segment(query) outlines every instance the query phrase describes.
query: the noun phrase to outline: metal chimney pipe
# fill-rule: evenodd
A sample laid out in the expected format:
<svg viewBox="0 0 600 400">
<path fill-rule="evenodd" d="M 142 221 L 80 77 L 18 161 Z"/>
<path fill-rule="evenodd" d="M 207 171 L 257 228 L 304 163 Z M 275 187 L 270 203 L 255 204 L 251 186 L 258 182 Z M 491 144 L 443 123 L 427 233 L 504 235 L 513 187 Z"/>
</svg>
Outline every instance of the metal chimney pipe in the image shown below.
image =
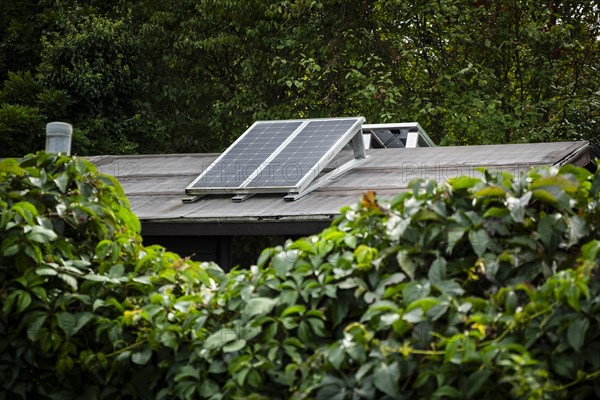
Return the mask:
<svg viewBox="0 0 600 400">
<path fill-rule="evenodd" d="M 66 155 L 70 155 L 71 151 L 71 147 L 72 133 L 73 129 L 71 124 L 60 122 L 51 122 L 46 125 L 46 142 L 45 151 L 49 153 L 66 153 Z"/>
</svg>

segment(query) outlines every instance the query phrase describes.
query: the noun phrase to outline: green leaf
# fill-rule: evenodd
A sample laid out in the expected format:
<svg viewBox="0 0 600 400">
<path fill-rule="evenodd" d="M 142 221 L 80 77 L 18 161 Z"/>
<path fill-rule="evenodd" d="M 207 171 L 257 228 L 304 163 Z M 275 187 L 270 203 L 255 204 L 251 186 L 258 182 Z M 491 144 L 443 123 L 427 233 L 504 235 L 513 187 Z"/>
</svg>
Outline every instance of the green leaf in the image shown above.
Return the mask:
<svg viewBox="0 0 600 400">
<path fill-rule="evenodd" d="M 75 334 L 81 330 L 93 317 L 94 319 L 94 314 L 89 312 L 79 312 L 81 313 L 76 313 L 75 316 L 77 321 L 75 326 L 73 330 L 73 334 Z"/>
<path fill-rule="evenodd" d="M 358 268 L 365 267 L 370 267 L 374 259 L 377 257 L 378 253 L 377 249 L 361 244 L 355 249 L 354 254 L 358 264 Z"/>
<path fill-rule="evenodd" d="M 567 178 L 568 175 L 555 175 L 551 176 L 545 176 L 535 180 L 531 185 L 531 189 L 544 188 L 550 188 L 556 186 L 566 193 L 570 194 L 574 194 L 578 188 L 578 184 L 577 182 Z"/>
<path fill-rule="evenodd" d="M 496 218 L 501 218 L 510 212 L 505 208 L 503 207 L 492 207 L 486 210 L 483 216 L 485 218 L 493 217 Z"/>
<path fill-rule="evenodd" d="M 567 378 L 570 380 L 576 377 L 577 365 L 580 361 L 571 354 L 567 353 L 559 353 L 550 358 L 553 369 L 557 374 Z"/>
<path fill-rule="evenodd" d="M 27 223 L 31 225 L 35 225 L 34 222 L 33 217 L 37 216 L 38 214 L 37 210 L 33 204 L 26 202 L 18 202 L 13 205 L 11 209 L 22 217 Z"/>
<path fill-rule="evenodd" d="M 346 237 L 346 233 L 342 232 L 338 230 L 334 230 L 332 231 L 327 231 L 323 237 L 324 241 L 333 241 L 335 242 L 342 238 Z"/>
<path fill-rule="evenodd" d="M 15 159 L 7 158 L 6 159 L 0 160 L 0 173 L 7 173 L 18 176 L 23 176 L 25 172 L 19 165 L 19 164 Z"/>
<path fill-rule="evenodd" d="M 345 349 L 341 346 L 339 342 L 337 342 L 330 346 L 327 352 L 327 358 L 328 360 L 336 370 L 339 370 L 344 360 L 345 356 Z"/>
<path fill-rule="evenodd" d="M 399 264 L 402 269 L 411 280 L 415 279 L 414 278 L 417 266 L 416 262 L 412 258 L 413 256 L 409 254 L 408 250 L 402 248 L 397 254 L 397 260 Z"/>
<path fill-rule="evenodd" d="M 446 280 L 440 282 L 435 285 L 436 288 L 446 295 L 455 296 L 460 296 L 464 294 L 464 289 L 460 285 L 460 284 L 452 280 Z"/>
<path fill-rule="evenodd" d="M 21 291 L 15 291 L 11 293 L 4 299 L 4 301 L 2 305 L 2 310 L 4 314 L 9 314 L 11 310 L 14 303 Z"/>
<path fill-rule="evenodd" d="M 570 217 L 564 216 L 564 220 L 567 222 L 568 228 L 568 241 L 567 246 L 570 247 L 578 243 L 580 239 L 584 237 L 588 232 L 587 225 L 585 221 L 581 218 L 576 215 Z"/>
<path fill-rule="evenodd" d="M 227 345 L 223 346 L 223 352 L 225 353 L 234 352 L 238 351 L 242 349 L 246 346 L 246 340 L 242 339 L 240 339 L 233 342 L 228 343 Z"/>
<path fill-rule="evenodd" d="M 58 360 L 56 365 L 56 369 L 59 374 L 63 375 L 72 370 L 74 365 L 73 359 L 65 355 L 62 355 Z"/>
<path fill-rule="evenodd" d="M 468 189 L 474 186 L 482 180 L 479 179 L 466 176 L 459 176 L 461 177 L 452 178 L 448 179 L 448 182 L 453 189 L 456 190 Z"/>
<path fill-rule="evenodd" d="M 526 209 L 532 196 L 532 192 L 528 192 L 520 198 L 512 197 L 507 198 L 507 206 L 514 221 L 516 222 L 523 223 Z"/>
<path fill-rule="evenodd" d="M 131 359 L 133 363 L 140 365 L 144 365 L 145 364 L 149 361 L 152 356 L 152 349 L 150 348 L 145 348 L 144 350 L 137 352 L 136 352 L 131 355 Z"/>
<path fill-rule="evenodd" d="M 582 258 L 591 261 L 595 262 L 597 258 L 598 251 L 600 250 L 600 242 L 596 240 L 592 240 L 581 247 L 581 252 Z"/>
<path fill-rule="evenodd" d="M 35 270 L 36 273 L 41 276 L 55 276 L 59 273 L 56 270 L 56 269 L 49 267 L 40 267 Z"/>
<path fill-rule="evenodd" d="M 248 301 L 242 313 L 244 319 L 248 319 L 255 316 L 260 315 L 265 315 L 271 312 L 274 307 L 277 303 L 277 299 L 268 298 L 264 297 L 259 297 L 257 298 L 253 298 Z"/>
<path fill-rule="evenodd" d="M 447 253 L 450 254 L 458 241 L 460 241 L 464 235 L 465 231 L 466 231 L 466 227 L 453 227 L 448 230 L 448 244 L 446 250 Z"/>
<path fill-rule="evenodd" d="M 101 240 L 96 246 L 96 257 L 99 259 L 103 259 L 107 257 L 112 251 L 112 246 L 113 242 L 110 240 Z"/>
<path fill-rule="evenodd" d="M 269 259 L 275 254 L 276 250 L 273 248 L 265 248 L 261 253 L 257 261 L 257 266 L 260 268 L 264 267 Z"/>
<path fill-rule="evenodd" d="M 214 374 L 219 374 L 223 373 L 227 371 L 227 367 L 226 363 L 220 360 L 216 360 L 212 362 L 211 361 L 208 372 Z"/>
<path fill-rule="evenodd" d="M 323 386 L 316 395 L 315 400 L 342 400 L 346 399 L 346 388 L 334 385 Z"/>
<path fill-rule="evenodd" d="M 541 189 L 537 189 L 532 191 L 532 197 L 537 200 L 539 200 L 548 204 L 554 205 L 557 203 L 557 199 L 550 193 L 546 190 Z"/>
<path fill-rule="evenodd" d="M 290 315 L 295 314 L 304 314 L 306 310 L 306 308 L 304 305 L 300 305 L 296 304 L 298 305 L 294 305 L 287 307 L 282 313 L 280 318 L 284 318 Z"/>
<path fill-rule="evenodd" d="M 405 313 L 402 317 L 402 319 L 410 323 L 416 324 L 424 320 L 425 318 L 423 309 L 419 308 L 415 308 L 410 311 Z"/>
<path fill-rule="evenodd" d="M 298 258 L 298 250 L 281 251 L 272 258 L 272 265 L 276 275 L 281 278 L 284 278 L 291 269 Z"/>
<path fill-rule="evenodd" d="M 252 369 L 248 374 L 247 379 L 247 381 L 252 387 L 256 388 L 260 387 L 263 381 L 263 380 L 260 374 L 256 369 Z"/>
<path fill-rule="evenodd" d="M 435 212 L 429 209 L 424 208 L 420 208 L 412 217 L 412 219 L 416 221 L 442 221 L 443 219 L 442 217 Z"/>
<path fill-rule="evenodd" d="M 589 327 L 589 323 L 588 319 L 582 317 L 570 323 L 567 333 L 567 338 L 569 343 L 573 349 L 579 353 L 585 341 L 585 336 L 587 331 Z"/>
<path fill-rule="evenodd" d="M 15 244 L 9 246 L 4 249 L 2 255 L 5 257 L 9 257 L 13 256 L 19 252 L 20 248 L 19 244 Z"/>
<path fill-rule="evenodd" d="M 450 386 L 442 386 L 433 393 L 433 398 L 443 398 L 458 399 L 462 398 L 462 393 L 456 389 Z"/>
<path fill-rule="evenodd" d="M 44 323 L 49 315 L 45 313 L 40 313 L 33 321 L 28 324 L 27 329 L 27 336 L 30 340 L 35 342 L 41 338 L 40 333 Z"/>
<path fill-rule="evenodd" d="M 176 382 L 181 382 L 187 380 L 199 381 L 200 377 L 200 370 L 190 365 L 186 365 L 179 368 L 176 373 L 174 378 Z"/>
<path fill-rule="evenodd" d="M 20 313 L 27 309 L 31 303 L 31 295 L 27 292 L 23 291 L 19 291 L 17 298 L 17 302 L 16 313 Z"/>
<path fill-rule="evenodd" d="M 553 236 L 557 233 L 555 228 L 555 224 L 558 219 L 556 218 L 560 218 L 560 215 L 552 214 L 544 217 L 539 220 L 537 232 L 541 240 L 545 247 L 549 248 L 551 245 Z"/>
<path fill-rule="evenodd" d="M 475 372 L 468 377 L 466 381 L 465 387 L 466 391 L 465 392 L 465 397 L 468 399 L 473 398 L 479 391 L 482 387 L 489 379 L 491 375 L 491 371 L 487 369 L 483 369 Z"/>
<path fill-rule="evenodd" d="M 60 312 L 56 314 L 58 325 L 64 332 L 67 337 L 72 336 L 75 332 L 75 328 L 77 324 L 77 318 L 72 314 L 68 312 Z"/>
<path fill-rule="evenodd" d="M 353 249 L 356 248 L 357 244 L 357 237 L 349 234 L 345 236 L 344 241 L 344 242 L 348 247 Z"/>
<path fill-rule="evenodd" d="M 309 342 L 310 338 L 310 331 L 309 324 L 305 321 L 301 321 L 298 326 L 297 333 L 298 334 L 298 338 L 303 342 Z"/>
<path fill-rule="evenodd" d="M 64 172 L 60 174 L 53 180 L 57 187 L 59 188 L 60 192 L 65 193 L 67 186 L 69 182 L 69 176 L 68 178 L 67 172 Z"/>
<path fill-rule="evenodd" d="M 224 346 L 224 345 L 237 339 L 237 333 L 232 329 L 226 328 L 222 328 L 209 336 L 204 343 L 204 348 L 211 350 L 220 348 Z"/>
<path fill-rule="evenodd" d="M 78 288 L 78 284 L 77 279 L 70 275 L 68 274 L 60 273 L 59 272 L 58 277 L 59 278 L 69 285 L 75 292 Z"/>
<path fill-rule="evenodd" d="M 491 240 L 486 230 L 482 228 L 475 230 L 471 230 L 469 233 L 469 240 L 475 253 L 481 258 L 485 252 L 485 251 L 491 242 Z"/>
<path fill-rule="evenodd" d="M 323 320 L 315 318 L 308 318 L 307 321 L 315 335 L 323 337 L 327 336 L 327 332 L 325 332 L 325 326 Z"/>
<path fill-rule="evenodd" d="M 590 190 L 590 195 L 594 196 L 598 195 L 599 192 L 600 194 L 600 174 L 596 173 L 593 178 L 592 184 Z"/>
<path fill-rule="evenodd" d="M 428 277 L 432 284 L 437 284 L 446 279 L 446 264 L 447 266 L 446 260 L 442 257 L 438 257 L 431 265 L 428 273 Z"/>
<path fill-rule="evenodd" d="M 315 249 L 313 245 L 304 239 L 299 239 L 289 245 L 288 249 L 294 250 L 295 249 L 310 254 L 315 254 Z"/>
<path fill-rule="evenodd" d="M 43 227 L 38 225 L 32 227 L 31 231 L 26 236 L 31 240 L 40 243 L 45 243 L 50 242 L 54 240 L 58 237 L 56 233 L 52 230 Z"/>
<path fill-rule="evenodd" d="M 212 396 L 220 393 L 220 389 L 217 383 L 210 379 L 204 379 L 200 388 L 199 392 L 203 399 L 204 398 L 212 398 Z"/>
<path fill-rule="evenodd" d="M 417 308 L 418 308 L 426 312 L 431 308 L 441 303 L 441 301 L 439 298 L 431 297 L 422 297 L 410 303 L 406 309 L 407 313 L 408 312 Z"/>
<path fill-rule="evenodd" d="M 111 278 L 117 278 L 123 276 L 124 272 L 124 266 L 121 264 L 115 264 L 109 269 L 108 274 Z"/>
<path fill-rule="evenodd" d="M 431 290 L 431 284 L 427 281 L 415 281 L 411 282 L 402 289 L 402 293 L 404 297 L 404 301 L 409 304 L 417 300 L 425 297 L 429 295 Z"/>
<path fill-rule="evenodd" d="M 164 331 L 160 336 L 160 340 L 163 345 L 170 348 L 176 351 L 179 345 L 179 344 L 177 336 L 174 332 L 168 331 Z"/>
<path fill-rule="evenodd" d="M 500 187 L 494 186 L 490 186 L 479 190 L 472 194 L 475 198 L 488 197 L 499 197 L 504 198 L 506 195 L 506 191 Z"/>
<path fill-rule="evenodd" d="M 400 387 L 399 383 L 400 377 L 400 369 L 397 363 L 395 362 L 390 365 L 383 363 L 376 368 L 373 373 L 375 387 L 392 398 L 400 398 L 400 393 L 399 391 Z"/>
</svg>

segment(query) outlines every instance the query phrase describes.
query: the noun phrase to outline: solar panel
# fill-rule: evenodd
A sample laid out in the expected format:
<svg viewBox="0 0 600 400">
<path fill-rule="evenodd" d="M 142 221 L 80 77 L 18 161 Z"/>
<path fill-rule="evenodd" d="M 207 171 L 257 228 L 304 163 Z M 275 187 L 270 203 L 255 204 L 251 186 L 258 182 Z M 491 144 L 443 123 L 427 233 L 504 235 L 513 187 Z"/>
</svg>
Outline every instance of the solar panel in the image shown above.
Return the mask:
<svg viewBox="0 0 600 400">
<path fill-rule="evenodd" d="M 406 145 L 408 130 L 373 130 L 371 134 L 373 135 L 376 147 L 381 148 L 404 148 Z"/>
<path fill-rule="evenodd" d="M 314 177 L 321 171 L 340 148 L 350 139 L 352 134 L 356 132 L 363 118 L 349 118 L 343 119 L 309 120 L 306 124 L 284 148 L 272 159 L 268 162 L 257 176 L 247 184 L 245 188 L 294 188 L 300 186 L 305 181 Z M 331 157 L 326 156 L 331 153 Z"/>
<path fill-rule="evenodd" d="M 370 133 L 373 139 L 374 147 L 393 148 L 435 147 L 434 143 L 421 126 L 416 122 L 406 122 L 402 123 L 370 124 L 363 125 L 363 133 Z"/>
<path fill-rule="evenodd" d="M 352 140 L 356 158 L 361 159 L 365 157 L 361 131 L 361 126 L 364 121 L 363 117 L 277 121 L 259 121 L 254 124 L 186 188 L 186 195 L 201 196 L 211 193 L 235 193 L 234 202 L 238 198 L 243 198 L 256 193 L 277 192 L 300 193 L 310 184 L 345 144 Z"/>
<path fill-rule="evenodd" d="M 236 188 L 243 184 L 250 176 L 256 170 L 271 156 L 273 152 L 301 126 L 304 121 L 259 121 L 254 124 L 243 134 L 193 182 L 187 188 L 200 188 L 216 190 L 222 188 Z"/>
</svg>

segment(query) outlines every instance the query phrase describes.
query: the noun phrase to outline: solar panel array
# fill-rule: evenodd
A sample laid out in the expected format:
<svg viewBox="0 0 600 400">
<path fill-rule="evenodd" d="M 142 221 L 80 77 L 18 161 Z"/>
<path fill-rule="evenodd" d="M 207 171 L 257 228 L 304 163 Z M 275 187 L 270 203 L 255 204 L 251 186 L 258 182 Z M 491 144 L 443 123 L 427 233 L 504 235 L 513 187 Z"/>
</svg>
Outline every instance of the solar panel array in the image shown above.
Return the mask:
<svg viewBox="0 0 600 400">
<path fill-rule="evenodd" d="M 359 131 L 364 120 L 362 117 L 323 119 L 275 121 L 259 121 L 254 124 L 186 188 L 186 194 L 193 195 L 211 193 L 278 192 L 298 190 L 304 183 L 313 178 L 325 167 L 327 162 Z"/>
</svg>

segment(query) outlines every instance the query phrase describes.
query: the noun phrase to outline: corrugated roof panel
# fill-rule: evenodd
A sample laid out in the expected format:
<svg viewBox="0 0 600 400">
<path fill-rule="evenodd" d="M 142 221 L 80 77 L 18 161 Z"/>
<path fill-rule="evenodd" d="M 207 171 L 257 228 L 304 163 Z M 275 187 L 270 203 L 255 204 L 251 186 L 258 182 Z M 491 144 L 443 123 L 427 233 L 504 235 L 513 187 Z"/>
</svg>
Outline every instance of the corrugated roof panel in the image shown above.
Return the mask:
<svg viewBox="0 0 600 400">
<path fill-rule="evenodd" d="M 194 203 L 184 205 L 181 201 L 185 187 L 196 177 L 199 165 L 209 165 L 218 155 L 212 154 L 156 155 L 140 156 L 101 156 L 89 158 L 105 173 L 115 172 L 129 199 L 133 210 L 143 221 L 170 221 L 184 222 L 221 221 L 225 223 L 232 221 L 258 221 L 267 219 L 300 220 L 327 218 L 338 213 L 341 207 L 358 201 L 361 193 L 367 190 L 375 190 L 379 195 L 392 196 L 407 189 L 408 182 L 415 178 L 432 179 L 440 181 L 456 176 L 477 174 L 475 167 L 487 166 L 516 173 L 525 173 L 533 166 L 558 164 L 588 147 L 588 142 L 566 142 L 560 143 L 521 144 L 459 147 L 441 147 L 406 149 L 368 149 L 369 158 L 362 164 L 295 202 L 285 202 L 279 194 L 258 194 L 241 203 L 232 203 L 229 195 L 209 195 Z M 341 165 L 345 159 L 351 158 L 351 152 L 343 151 L 332 163 Z"/>
</svg>

